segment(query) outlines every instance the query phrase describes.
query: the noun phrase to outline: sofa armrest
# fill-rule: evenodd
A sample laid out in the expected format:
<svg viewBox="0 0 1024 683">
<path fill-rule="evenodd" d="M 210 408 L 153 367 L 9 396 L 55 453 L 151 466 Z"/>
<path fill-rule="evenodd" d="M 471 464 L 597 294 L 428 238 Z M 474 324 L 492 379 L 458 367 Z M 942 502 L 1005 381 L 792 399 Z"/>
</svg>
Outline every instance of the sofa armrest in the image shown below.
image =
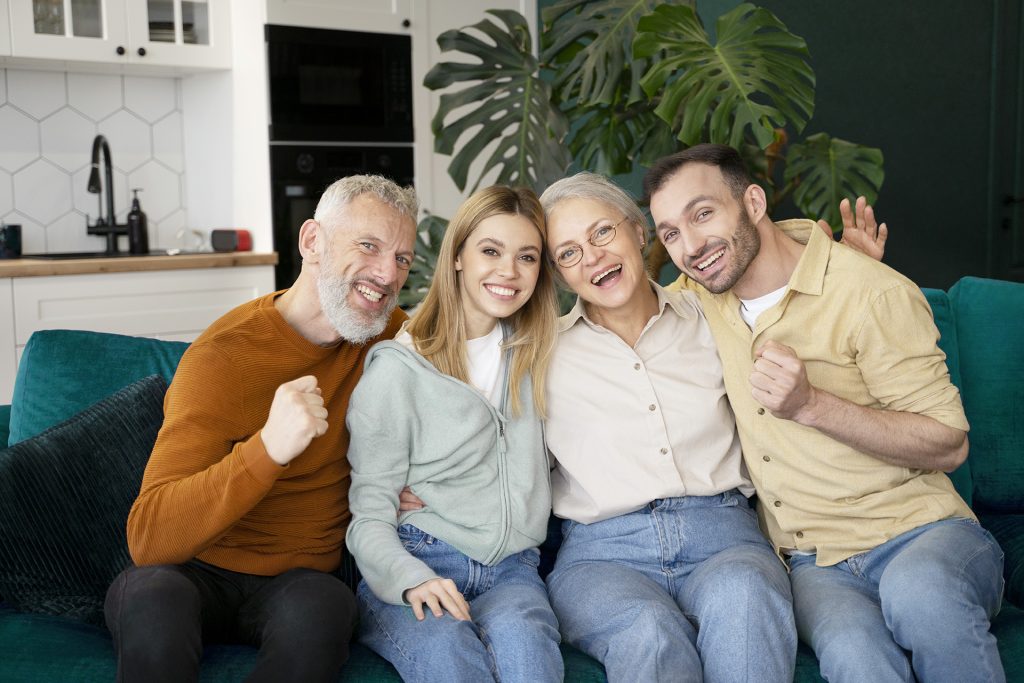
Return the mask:
<svg viewBox="0 0 1024 683">
<path fill-rule="evenodd" d="M 7 447 L 10 431 L 11 405 L 0 405 L 0 450 Z"/>
</svg>

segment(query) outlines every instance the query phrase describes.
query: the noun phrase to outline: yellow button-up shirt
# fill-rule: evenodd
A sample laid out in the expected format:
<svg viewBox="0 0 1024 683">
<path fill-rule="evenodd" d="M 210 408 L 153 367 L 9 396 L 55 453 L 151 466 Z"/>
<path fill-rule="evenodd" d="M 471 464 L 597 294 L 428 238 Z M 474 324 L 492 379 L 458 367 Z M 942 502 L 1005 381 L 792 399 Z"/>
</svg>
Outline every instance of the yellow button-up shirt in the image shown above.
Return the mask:
<svg viewBox="0 0 1024 683">
<path fill-rule="evenodd" d="M 655 499 L 688 495 L 708 496 L 737 488 L 749 497 L 754 491 L 744 469 L 734 418 L 726 396 L 722 368 L 712 336 L 694 293 L 668 292 L 652 283 L 658 298 L 658 313 L 649 320 L 633 347 L 586 316 L 582 302 L 559 321 L 559 336 L 549 369 L 547 388 L 548 418 L 545 427 L 546 444 L 558 463 L 552 473 L 553 512 L 560 517 L 591 523 L 636 510 Z"/>
<path fill-rule="evenodd" d="M 887 266 L 835 242 L 809 220 L 779 222 L 789 236 L 807 245 L 780 301 L 760 315 L 752 331 L 740 317 L 740 300 L 731 292 L 715 295 L 683 276 L 668 289 L 686 287 L 698 294 L 716 341 L 725 370 L 726 389 L 736 417 L 746 465 L 759 495 L 762 524 L 778 552 L 792 550 L 816 552 L 818 565 L 832 565 L 926 523 L 952 517 L 975 517 L 944 473 L 895 466 L 851 448 L 814 429 L 773 416 L 752 398 L 750 381 L 756 350 L 770 339 L 793 348 L 805 365 L 810 384 L 864 407 L 923 414 L 956 429 L 968 430 L 958 391 L 950 380 L 944 354 L 937 346 L 938 333 L 925 297 L 914 283 Z"/>
</svg>

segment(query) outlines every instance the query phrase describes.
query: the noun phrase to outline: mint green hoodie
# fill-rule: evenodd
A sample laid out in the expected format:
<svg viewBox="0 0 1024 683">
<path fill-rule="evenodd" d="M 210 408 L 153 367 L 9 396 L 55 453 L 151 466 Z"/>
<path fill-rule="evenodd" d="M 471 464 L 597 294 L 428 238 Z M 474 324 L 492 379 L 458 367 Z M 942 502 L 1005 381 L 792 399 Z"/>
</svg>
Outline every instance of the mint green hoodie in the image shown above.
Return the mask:
<svg viewBox="0 0 1024 683">
<path fill-rule="evenodd" d="M 428 566 L 405 550 L 395 529 L 406 522 L 455 547 L 473 559 L 489 566 L 544 541 L 551 505 L 548 461 L 544 448 L 541 421 L 535 416 L 529 377 L 524 379 L 520 390 L 522 414 L 514 418 L 507 416 L 509 363 L 505 363 L 501 409 L 497 411 L 484 395 L 469 385 L 439 372 L 427 359 L 396 342 L 386 341 L 373 346 L 366 358 L 364 373 L 350 400 L 347 423 L 351 438 L 347 457 L 352 468 L 349 504 L 352 517 L 345 540 L 371 590 L 383 601 L 403 605 L 403 592 L 437 576 Z M 398 514 L 398 493 L 406 484 L 425 502 L 425 509 Z"/>
</svg>

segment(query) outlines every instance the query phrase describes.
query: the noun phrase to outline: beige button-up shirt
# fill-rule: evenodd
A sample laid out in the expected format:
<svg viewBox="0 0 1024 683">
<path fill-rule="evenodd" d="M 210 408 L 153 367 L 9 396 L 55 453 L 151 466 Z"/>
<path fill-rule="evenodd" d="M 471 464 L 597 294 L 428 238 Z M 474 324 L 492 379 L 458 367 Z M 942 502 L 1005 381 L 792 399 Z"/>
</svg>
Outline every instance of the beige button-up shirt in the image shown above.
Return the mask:
<svg viewBox="0 0 1024 683">
<path fill-rule="evenodd" d="M 552 474 L 553 510 L 559 516 L 588 524 L 636 510 L 654 499 L 687 495 L 714 495 L 737 487 L 748 496 L 754 491 L 744 469 L 733 415 L 726 397 L 722 367 L 712 336 L 695 296 L 688 292 L 667 292 L 652 282 L 658 297 L 659 313 L 648 322 L 633 348 L 612 332 L 588 319 L 581 301 L 558 322 L 560 332 L 548 375 L 548 417 L 545 430 L 548 449 L 557 462 Z"/>
<path fill-rule="evenodd" d="M 944 473 L 895 466 L 847 446 L 811 428 L 773 416 L 753 399 L 749 382 L 756 350 L 770 339 L 792 347 L 805 364 L 809 380 L 815 386 L 861 406 L 922 414 L 957 429 L 968 430 L 958 390 L 951 384 L 943 353 L 937 346 L 938 333 L 925 297 L 914 283 L 892 269 L 829 239 L 811 220 L 779 222 L 790 237 L 807 244 L 782 300 L 759 316 L 752 331 L 740 317 L 740 302 L 732 292 L 714 295 L 684 276 L 669 288 L 687 287 L 699 295 L 725 368 L 726 389 L 735 412 L 746 463 L 759 495 L 761 520 L 777 550 L 817 551 L 817 564 L 832 565 L 926 523 L 955 516 L 974 518 Z"/>
</svg>

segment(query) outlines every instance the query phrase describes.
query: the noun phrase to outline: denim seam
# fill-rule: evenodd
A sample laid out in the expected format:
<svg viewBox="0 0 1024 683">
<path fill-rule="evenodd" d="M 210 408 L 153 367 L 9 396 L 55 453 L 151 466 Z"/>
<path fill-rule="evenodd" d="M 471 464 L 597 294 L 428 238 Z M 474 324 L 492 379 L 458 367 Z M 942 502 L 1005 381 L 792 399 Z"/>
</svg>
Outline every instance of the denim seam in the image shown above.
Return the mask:
<svg viewBox="0 0 1024 683">
<path fill-rule="evenodd" d="M 385 627 L 376 610 L 367 603 L 366 608 L 372 617 L 377 630 L 382 633 L 395 648 L 398 653 L 407 661 L 415 664 L 416 660 L 404 649 L 392 635 L 390 631 Z"/>
</svg>

